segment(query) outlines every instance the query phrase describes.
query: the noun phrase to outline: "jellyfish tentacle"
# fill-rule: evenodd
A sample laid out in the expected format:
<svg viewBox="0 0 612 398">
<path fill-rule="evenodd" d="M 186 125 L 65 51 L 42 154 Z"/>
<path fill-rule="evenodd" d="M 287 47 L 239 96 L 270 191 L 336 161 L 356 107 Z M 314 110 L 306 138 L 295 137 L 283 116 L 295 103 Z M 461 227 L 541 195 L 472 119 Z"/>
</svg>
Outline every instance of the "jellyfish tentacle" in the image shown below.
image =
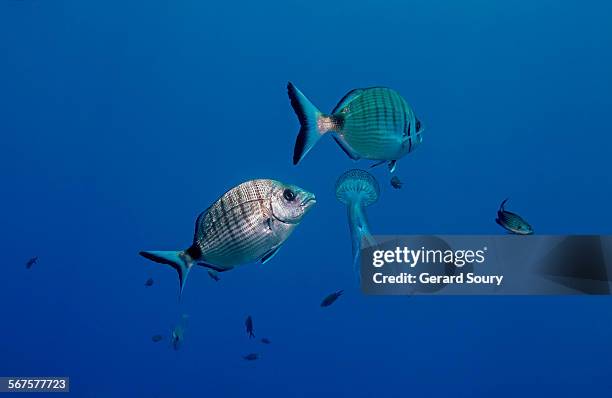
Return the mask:
<svg viewBox="0 0 612 398">
<path fill-rule="evenodd" d="M 373 244 L 374 240 L 370 231 L 369 224 L 363 207 L 359 201 L 354 201 L 347 206 L 348 210 L 348 219 L 351 236 L 353 257 L 355 257 L 361 249 L 361 242 L 363 238 L 369 242 L 367 243 Z"/>
</svg>

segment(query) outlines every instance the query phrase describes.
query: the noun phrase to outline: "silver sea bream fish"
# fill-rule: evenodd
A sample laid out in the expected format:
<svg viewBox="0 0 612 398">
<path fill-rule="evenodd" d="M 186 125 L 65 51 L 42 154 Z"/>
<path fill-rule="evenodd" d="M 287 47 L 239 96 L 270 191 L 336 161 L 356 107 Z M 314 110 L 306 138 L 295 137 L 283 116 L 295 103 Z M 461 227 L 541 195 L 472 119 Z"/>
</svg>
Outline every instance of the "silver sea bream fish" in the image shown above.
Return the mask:
<svg viewBox="0 0 612 398">
<path fill-rule="evenodd" d="M 332 133 L 334 139 L 349 157 L 355 160 L 363 158 L 377 161 L 376 165 L 388 162 L 390 170 L 394 172 L 396 161 L 412 151 L 422 142 L 422 135 L 424 128 L 412 109 L 400 95 L 392 89 L 383 87 L 375 87 L 352 90 L 343 97 L 330 114 L 324 114 L 307 99 L 292 83 L 288 83 L 288 92 L 292 106 L 300 122 L 301 126 L 294 149 L 293 163 L 298 164 L 324 134 Z"/>
<path fill-rule="evenodd" d="M 496 223 L 508 231 L 515 234 L 524 235 L 528 235 L 533 234 L 534 231 L 530 224 L 528 223 L 519 215 L 505 210 L 505 205 L 509 199 L 505 199 L 501 204 L 499 209 L 497 213 Z"/>
<path fill-rule="evenodd" d="M 264 263 L 271 259 L 306 214 L 316 202 L 313 194 L 299 187 L 268 179 L 255 179 L 243 183 L 229 190 L 197 217 L 193 242 L 188 249 L 180 251 L 140 251 L 141 256 L 156 262 L 169 265 L 178 272 L 181 293 L 188 274 L 193 265 L 200 265 L 219 272 L 227 271 L 237 266 L 258 261 Z"/>
</svg>

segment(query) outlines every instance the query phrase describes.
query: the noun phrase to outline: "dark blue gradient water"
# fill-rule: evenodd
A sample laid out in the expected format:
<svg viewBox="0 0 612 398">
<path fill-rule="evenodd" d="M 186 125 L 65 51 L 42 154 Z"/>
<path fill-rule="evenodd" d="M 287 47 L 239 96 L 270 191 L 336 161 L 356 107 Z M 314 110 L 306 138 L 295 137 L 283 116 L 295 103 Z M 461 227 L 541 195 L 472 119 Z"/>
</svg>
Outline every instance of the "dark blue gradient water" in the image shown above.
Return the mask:
<svg viewBox="0 0 612 398">
<path fill-rule="evenodd" d="M 89 397 L 151 397 L 528 396 L 604 396 L 611 391 L 612 303 L 608 297 L 365 297 L 355 288 L 345 207 L 336 200 L 333 189 L 337 176 L 356 165 L 326 136 L 296 168 L 290 164 L 298 123 L 285 92 L 290 79 L 320 108 L 329 111 L 350 88 L 385 85 L 400 91 L 427 127 L 423 145 L 398 163 L 397 173 L 405 187 L 393 191 L 385 168 L 373 169 L 382 187 L 380 202 L 367 209 L 373 233 L 504 233 L 494 221 L 499 202 L 509 196 L 508 208 L 524 216 L 539 233 L 611 233 L 612 55 L 611 4 L 605 1 L 291 1 L 258 2 L 1 0 L 0 4 L 0 320 L 0 376 L 71 376 L 71 395 Z M 223 192 L 243 180 L 263 176 L 297 184 L 317 194 L 318 203 L 271 262 L 227 272 L 217 284 L 200 268 L 189 276 L 182 302 L 177 301 L 178 282 L 174 270 L 138 257 L 139 249 L 174 250 L 189 246 L 196 216 Z M 150 338 L 155 334 L 168 335 L 183 314 L 189 314 L 182 349 L 173 351 L 167 338 L 156 345 Z M 273 341 L 266 346 L 247 338 L 243 321 L 252 314 L 256 335 Z M 325 295 L 344 288 L 345 294 L 329 308 L 318 307 Z M 259 351 L 262 359 L 247 363 L 241 355 Z M 40 262 L 26 271 L 25 261 L 36 254 Z M 143 287 L 149 276 L 156 280 L 153 287 Z"/>
</svg>

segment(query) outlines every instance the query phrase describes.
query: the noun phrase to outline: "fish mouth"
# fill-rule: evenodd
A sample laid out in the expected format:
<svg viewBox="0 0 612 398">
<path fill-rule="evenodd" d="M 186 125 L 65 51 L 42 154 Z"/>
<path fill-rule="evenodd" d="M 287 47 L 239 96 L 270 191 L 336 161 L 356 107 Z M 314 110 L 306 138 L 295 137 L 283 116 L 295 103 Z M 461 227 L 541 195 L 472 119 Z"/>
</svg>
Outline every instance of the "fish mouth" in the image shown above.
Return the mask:
<svg viewBox="0 0 612 398">
<path fill-rule="evenodd" d="M 308 208 L 316 204 L 316 199 L 314 195 L 312 194 L 311 194 L 304 199 L 300 205 L 301 207 Z"/>
</svg>

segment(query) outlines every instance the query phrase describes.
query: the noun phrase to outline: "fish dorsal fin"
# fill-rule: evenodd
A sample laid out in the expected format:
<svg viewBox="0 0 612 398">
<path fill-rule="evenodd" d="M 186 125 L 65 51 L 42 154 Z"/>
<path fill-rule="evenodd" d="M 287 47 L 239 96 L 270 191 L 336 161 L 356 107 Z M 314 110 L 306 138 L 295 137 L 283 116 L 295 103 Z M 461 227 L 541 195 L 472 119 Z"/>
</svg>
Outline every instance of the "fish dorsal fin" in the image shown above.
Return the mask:
<svg viewBox="0 0 612 398">
<path fill-rule="evenodd" d="M 363 93 L 364 89 L 354 89 L 350 91 L 339 101 L 339 102 L 333 110 L 332 115 L 339 111 L 347 105 L 352 101 L 358 97 Z"/>
<path fill-rule="evenodd" d="M 198 216 L 195 223 L 195 228 L 193 240 L 193 246 L 196 246 L 198 239 L 199 231 L 201 223 L 204 221 L 206 215 L 210 209 L 210 207 L 209 207 L 198 215 Z"/>
<path fill-rule="evenodd" d="M 509 199 L 510 198 L 506 198 L 500 205 L 499 211 L 505 211 L 505 205 Z"/>
</svg>

